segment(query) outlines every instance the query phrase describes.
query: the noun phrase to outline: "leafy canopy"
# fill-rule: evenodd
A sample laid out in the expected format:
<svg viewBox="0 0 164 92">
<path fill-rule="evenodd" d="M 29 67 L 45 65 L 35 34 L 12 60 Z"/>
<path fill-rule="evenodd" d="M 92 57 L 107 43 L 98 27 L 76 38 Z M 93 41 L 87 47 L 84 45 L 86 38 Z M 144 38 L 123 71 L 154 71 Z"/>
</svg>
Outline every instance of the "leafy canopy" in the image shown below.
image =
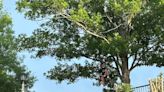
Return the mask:
<svg viewBox="0 0 164 92">
<path fill-rule="evenodd" d="M 24 13 L 25 17 L 31 20 L 44 20 L 42 25 L 33 32 L 33 35 L 29 36 L 24 35 L 20 35 L 19 40 L 20 49 L 22 50 L 25 49 L 36 52 L 36 57 L 40 57 L 48 55 L 55 57 L 59 60 L 71 60 L 71 59 L 84 57 L 93 61 L 82 65 L 77 63 L 71 65 L 67 64 L 60 64 L 54 68 L 49 71 L 47 75 L 50 79 L 58 80 L 60 82 L 64 80 L 68 80 L 70 82 L 74 82 L 77 78 L 81 77 L 86 78 L 91 78 L 99 80 L 99 83 L 110 86 L 116 82 L 117 78 L 120 78 L 122 82 L 129 83 L 129 78 L 130 72 L 136 67 L 143 65 L 152 65 L 163 66 L 164 54 L 164 12 L 163 14 L 164 6 L 164 1 L 162 0 L 99 0 L 19 0 L 17 3 L 17 11 Z"/>
<path fill-rule="evenodd" d="M 15 38 L 13 35 L 13 30 L 11 29 L 12 25 L 12 21 L 10 17 L 7 14 L 7 13 L 2 10 L 2 8 L 0 10 L 0 90 L 3 92 L 21 92 L 21 82 L 20 77 L 22 73 L 27 73 L 28 77 L 27 82 L 26 80 L 27 87 L 31 88 L 34 82 L 34 78 L 35 77 L 31 76 L 30 72 L 26 70 L 24 66 L 22 66 L 21 61 L 22 60 L 18 58 L 17 53 L 17 46 Z M 1 7 L 3 6 L 0 6 Z"/>
</svg>

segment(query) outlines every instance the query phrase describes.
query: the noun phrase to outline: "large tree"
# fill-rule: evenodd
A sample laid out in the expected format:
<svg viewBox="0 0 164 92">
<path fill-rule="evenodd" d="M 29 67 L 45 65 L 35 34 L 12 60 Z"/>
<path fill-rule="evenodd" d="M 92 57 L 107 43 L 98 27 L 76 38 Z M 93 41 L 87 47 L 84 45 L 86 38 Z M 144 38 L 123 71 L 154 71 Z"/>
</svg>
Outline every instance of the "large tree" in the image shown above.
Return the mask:
<svg viewBox="0 0 164 92">
<path fill-rule="evenodd" d="M 33 84 L 34 82 L 34 78 L 30 73 L 24 66 L 22 66 L 21 60 L 17 55 L 17 46 L 15 38 L 13 35 L 13 30 L 11 29 L 12 25 L 12 23 L 11 19 L 7 14 L 7 13 L 2 10 L 2 3 L 0 0 L 1 5 L 0 6 L 0 91 L 3 92 L 21 92 L 21 81 L 20 77 L 22 74 L 23 73 L 27 73 L 28 79 L 27 77 L 26 84 L 27 84 L 26 86 L 30 88 Z"/>
<path fill-rule="evenodd" d="M 114 84 L 118 78 L 124 83 L 130 83 L 130 72 L 137 67 L 142 66 L 152 65 L 163 66 L 164 64 L 164 11 L 164 0 L 18 0 L 17 5 L 17 11 L 24 13 L 25 17 L 31 20 L 42 21 L 43 24 L 33 32 L 32 36 L 20 35 L 19 41 L 20 49 L 25 49 L 36 52 L 36 57 L 40 57 L 48 55 L 55 57 L 59 60 L 68 60 L 80 58 L 84 57 L 92 61 L 85 62 L 80 62 L 81 64 L 76 63 L 72 64 L 60 64 L 54 68 L 49 71 L 47 75 L 50 79 L 57 80 L 60 82 L 64 80 L 68 80 L 69 82 L 73 82 L 80 77 L 98 79 L 100 83 L 106 85 L 110 86 Z"/>
</svg>

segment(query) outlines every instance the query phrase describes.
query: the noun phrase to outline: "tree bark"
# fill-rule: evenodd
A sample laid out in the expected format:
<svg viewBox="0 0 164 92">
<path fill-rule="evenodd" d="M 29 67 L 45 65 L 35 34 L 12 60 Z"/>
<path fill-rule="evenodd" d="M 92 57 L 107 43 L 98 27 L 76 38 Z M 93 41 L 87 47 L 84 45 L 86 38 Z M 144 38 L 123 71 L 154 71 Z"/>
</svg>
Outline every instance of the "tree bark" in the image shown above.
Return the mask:
<svg viewBox="0 0 164 92">
<path fill-rule="evenodd" d="M 125 54 L 122 58 L 121 56 L 122 62 L 122 70 L 121 68 L 122 72 L 122 78 L 121 79 L 123 80 L 120 80 L 124 83 L 126 83 L 130 84 L 130 72 L 128 68 L 128 58 Z"/>
</svg>

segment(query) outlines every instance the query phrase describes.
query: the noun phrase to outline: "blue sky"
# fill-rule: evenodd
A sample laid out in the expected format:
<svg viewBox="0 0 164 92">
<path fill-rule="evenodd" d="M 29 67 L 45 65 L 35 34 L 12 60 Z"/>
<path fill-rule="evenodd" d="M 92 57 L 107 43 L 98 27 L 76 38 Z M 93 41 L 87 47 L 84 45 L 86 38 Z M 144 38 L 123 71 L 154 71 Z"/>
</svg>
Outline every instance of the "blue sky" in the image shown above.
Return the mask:
<svg viewBox="0 0 164 92">
<path fill-rule="evenodd" d="M 46 77 L 42 75 L 44 73 L 50 69 L 56 64 L 56 60 L 54 58 L 50 57 L 44 57 L 40 59 L 34 59 L 30 58 L 30 54 L 28 53 L 21 53 L 21 55 L 25 55 L 25 58 L 23 62 L 27 67 L 30 71 L 31 70 L 33 75 L 37 77 L 38 81 L 37 81 L 32 89 L 33 90 L 35 90 L 35 92 L 102 92 L 102 88 L 100 87 L 96 87 L 92 85 L 93 81 L 91 80 L 82 79 L 78 81 L 78 82 L 74 84 L 68 85 L 64 82 L 61 84 L 56 84 L 56 82 L 55 81 L 46 79 Z M 12 18 L 13 20 L 13 30 L 15 31 L 15 35 L 22 34 L 20 33 L 25 33 L 29 35 L 31 34 L 33 30 L 39 26 L 39 22 L 34 21 L 30 21 L 24 18 L 23 14 L 18 13 L 15 9 L 16 8 L 15 4 L 16 0 L 4 0 L 4 8 Z M 156 77 L 159 73 L 164 71 L 164 68 L 148 67 L 139 67 L 132 71 L 131 76 L 131 81 L 133 86 L 138 86 L 147 84 L 149 79 Z"/>
</svg>

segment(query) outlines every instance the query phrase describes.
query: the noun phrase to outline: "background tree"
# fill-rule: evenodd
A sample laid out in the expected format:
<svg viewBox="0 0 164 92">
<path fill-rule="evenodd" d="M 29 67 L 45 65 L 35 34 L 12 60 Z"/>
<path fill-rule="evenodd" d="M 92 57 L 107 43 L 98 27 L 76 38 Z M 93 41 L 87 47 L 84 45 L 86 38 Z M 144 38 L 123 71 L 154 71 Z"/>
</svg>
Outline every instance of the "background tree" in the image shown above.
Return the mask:
<svg viewBox="0 0 164 92">
<path fill-rule="evenodd" d="M 21 63 L 21 59 L 18 58 L 17 53 L 17 46 L 15 38 L 13 35 L 13 30 L 11 29 L 12 25 L 12 23 L 11 19 L 2 9 L 2 2 L 0 2 L 1 3 L 0 8 L 0 88 L 1 92 L 21 92 L 21 82 L 20 77 L 22 73 L 27 73 L 28 78 L 27 79 L 26 83 L 28 88 L 31 88 L 33 85 L 34 81 L 34 77 L 30 75 L 30 73 Z"/>
<path fill-rule="evenodd" d="M 36 57 L 40 57 L 48 55 L 55 57 L 59 60 L 70 60 L 76 58 L 80 58 L 84 57 L 91 60 L 85 63 L 80 61 L 81 64 L 75 63 L 71 65 L 69 64 L 59 64 L 52 69 L 47 73 L 47 77 L 54 80 L 58 80 L 60 82 L 64 80 L 68 80 L 69 82 L 73 82 L 80 77 L 87 78 L 92 78 L 98 80 L 100 84 L 111 86 L 119 79 L 124 83 L 130 83 L 130 72 L 135 68 L 140 66 L 151 65 L 163 66 L 164 55 L 163 50 L 164 52 L 164 17 L 163 13 L 164 5 L 164 0 L 19 0 L 17 3 L 17 11 L 24 13 L 25 17 L 31 20 L 42 20 L 43 23 L 40 28 L 36 29 L 31 36 L 20 35 L 19 41 L 20 49 L 25 49 L 36 52 Z"/>
</svg>

